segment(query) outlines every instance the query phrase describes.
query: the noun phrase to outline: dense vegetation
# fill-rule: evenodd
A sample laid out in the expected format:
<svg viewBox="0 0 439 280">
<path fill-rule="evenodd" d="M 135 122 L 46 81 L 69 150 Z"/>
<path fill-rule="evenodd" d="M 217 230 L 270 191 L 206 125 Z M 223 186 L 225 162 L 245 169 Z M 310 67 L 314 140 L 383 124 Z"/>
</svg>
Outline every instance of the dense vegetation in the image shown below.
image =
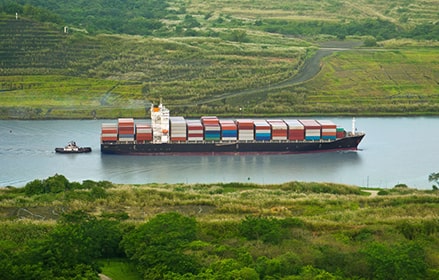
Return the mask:
<svg viewBox="0 0 439 280">
<path fill-rule="evenodd" d="M 0 118 L 100 118 L 124 116 L 143 117 L 149 102 L 158 102 L 161 97 L 174 114 L 195 115 L 208 114 L 237 115 L 293 115 L 330 114 L 360 115 L 397 114 L 438 114 L 438 30 L 437 17 L 430 7 L 436 3 L 397 1 L 277 1 L 269 4 L 265 1 L 143 1 L 20 1 L 0 0 Z M 327 49 L 319 50 L 320 46 L 352 49 L 319 61 L 333 52 Z M 296 79 L 308 67 L 322 71 L 319 75 Z M 341 40 L 342 44 L 332 42 L 328 44 L 327 40 Z M 63 33 L 64 26 L 68 26 L 68 34 Z"/>
<path fill-rule="evenodd" d="M 428 10 L 428 4 L 421 2 L 414 4 L 405 0 L 388 2 L 384 1 L 352 1 L 278 1 L 267 7 L 266 1 L 240 1 L 240 3 L 216 3 L 212 1 L 207 5 L 197 1 L 192 2 L 169 0 L 163 1 L 154 0 L 142 1 L 138 0 L 120 1 L 80 1 L 24 0 L 18 1 L 2 0 L 0 4 L 4 12 L 10 14 L 18 13 L 42 21 L 70 25 L 95 33 L 118 33 L 144 35 L 167 35 L 214 36 L 201 30 L 208 28 L 229 27 L 262 30 L 275 33 L 306 36 L 324 34 L 333 35 L 343 38 L 350 35 L 367 35 L 375 37 L 379 40 L 395 38 L 411 38 L 425 40 L 439 39 L 439 27 L 434 14 Z M 266 9 L 273 11 L 273 14 L 263 13 Z M 285 18 L 287 13 L 291 18 Z"/>
<path fill-rule="evenodd" d="M 439 199 L 436 188 L 431 191 L 413 190 L 402 184 L 369 197 L 367 189 L 336 184 L 291 182 L 279 185 L 231 184 L 205 185 L 114 185 L 109 182 L 69 182 L 63 175 L 56 175 L 43 180 L 34 180 L 22 188 L 11 187 L 0 190 L 0 233 L 2 237 L 0 244 L 0 279 L 98 279 L 97 273 L 101 271 L 115 280 L 120 279 L 437 279 L 439 275 L 439 259 L 437 255 L 439 240 L 439 222 L 437 218 Z M 437 184 L 437 174 L 432 174 L 429 179 Z"/>
</svg>

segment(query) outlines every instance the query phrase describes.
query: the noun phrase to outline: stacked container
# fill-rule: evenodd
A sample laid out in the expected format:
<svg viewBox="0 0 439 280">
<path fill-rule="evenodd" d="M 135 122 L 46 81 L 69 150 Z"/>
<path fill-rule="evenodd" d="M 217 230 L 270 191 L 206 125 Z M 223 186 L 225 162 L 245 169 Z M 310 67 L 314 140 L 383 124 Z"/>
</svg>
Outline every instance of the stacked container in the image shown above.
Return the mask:
<svg viewBox="0 0 439 280">
<path fill-rule="evenodd" d="M 271 128 L 268 122 L 264 120 L 256 120 L 255 122 L 254 120 L 255 140 L 260 141 L 270 141 L 271 139 Z"/>
<path fill-rule="evenodd" d="M 288 130 L 287 124 L 282 120 L 267 120 L 267 121 L 270 125 L 271 126 L 272 140 L 287 140 Z"/>
<path fill-rule="evenodd" d="M 288 126 L 288 140 L 295 141 L 303 141 L 305 138 L 305 128 L 303 124 L 300 121 L 296 120 L 285 120 Z"/>
<path fill-rule="evenodd" d="M 119 141 L 134 141 L 135 127 L 133 118 L 119 118 L 118 121 L 118 137 Z"/>
<path fill-rule="evenodd" d="M 220 120 L 221 134 L 221 139 L 224 141 L 236 141 L 238 137 L 237 125 L 236 124 L 233 120 Z"/>
<path fill-rule="evenodd" d="M 104 142 L 116 142 L 118 138 L 118 128 L 116 123 L 102 123 L 101 128 L 101 141 Z"/>
<path fill-rule="evenodd" d="M 143 123 L 141 124 L 136 124 L 136 138 L 137 142 L 139 142 L 152 141 L 153 137 L 151 124 Z"/>
<path fill-rule="evenodd" d="M 336 123 L 335 125 L 332 121 L 326 120 L 318 120 L 318 122 L 321 126 L 321 138 L 324 140 L 335 140 L 336 138 Z"/>
<path fill-rule="evenodd" d="M 186 141 L 187 139 L 187 131 L 186 122 L 184 118 L 184 117 L 177 116 L 175 117 L 170 117 L 170 140 L 173 141 Z"/>
<path fill-rule="evenodd" d="M 248 141 L 250 140 L 254 140 L 254 121 L 250 119 L 241 119 L 236 121 L 237 122 L 238 134 L 238 139 L 240 140 L 244 140 Z"/>
<path fill-rule="evenodd" d="M 190 141 L 203 141 L 204 139 L 203 130 L 203 126 L 200 120 L 187 120 L 187 131 L 188 135 L 187 140 Z"/>
<path fill-rule="evenodd" d="M 310 141 L 316 141 L 320 140 L 321 136 L 321 125 L 315 120 L 298 120 L 304 125 L 305 129 L 305 140 Z"/>
<path fill-rule="evenodd" d="M 336 130 L 336 138 L 341 138 L 345 137 L 345 132 L 344 128 L 337 127 Z"/>
<path fill-rule="evenodd" d="M 207 141 L 219 141 L 221 138 L 221 129 L 218 118 L 214 116 L 205 116 L 201 118 L 201 121 L 204 127 L 204 139 Z"/>
</svg>

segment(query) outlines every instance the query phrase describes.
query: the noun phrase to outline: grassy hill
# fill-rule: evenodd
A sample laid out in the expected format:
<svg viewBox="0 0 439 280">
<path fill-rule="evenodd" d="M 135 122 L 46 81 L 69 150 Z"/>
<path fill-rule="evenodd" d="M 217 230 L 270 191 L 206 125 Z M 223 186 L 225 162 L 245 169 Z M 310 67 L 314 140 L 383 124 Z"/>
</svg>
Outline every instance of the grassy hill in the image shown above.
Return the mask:
<svg viewBox="0 0 439 280">
<path fill-rule="evenodd" d="M 90 28 L 78 21 L 83 15 L 63 2 L 54 8 L 44 1 L 31 1 L 38 9 L 21 6 L 22 12 L 17 20 L 11 13 L 0 14 L 0 118 L 101 118 L 126 116 L 143 117 L 149 102 L 158 102 L 161 97 L 174 113 L 190 116 L 205 114 L 228 115 L 289 115 L 335 114 L 339 115 L 426 114 L 438 114 L 438 46 L 433 12 L 425 2 L 416 3 L 375 1 L 354 2 L 348 1 L 280 1 L 268 4 L 264 1 L 219 2 L 215 1 L 167 2 L 167 14 L 156 14 L 155 19 L 160 18 L 161 26 L 151 27 L 148 36 L 105 34 L 98 31 L 118 32 L 92 22 L 95 17 L 88 16 Z M 89 5 L 100 5 L 101 9 L 119 8 L 121 13 L 127 13 L 132 6 L 114 2 L 115 7 L 101 5 L 99 1 Z M 311 67 L 319 74 L 299 82 L 294 78 L 307 70 Z M 49 22 L 40 21 L 43 11 L 65 17 Z M 433 36 L 437 41 L 404 39 L 402 37 L 418 38 L 418 34 Z M 109 10 L 101 16 L 111 21 Z M 328 48 L 341 46 L 346 49 L 336 51 Z M 64 25 L 69 25 L 69 33 L 63 33 Z M 87 13 L 97 13 L 93 7 Z M 68 3 L 75 6 L 81 1 Z M 69 9 L 77 14 L 69 14 Z"/>
</svg>

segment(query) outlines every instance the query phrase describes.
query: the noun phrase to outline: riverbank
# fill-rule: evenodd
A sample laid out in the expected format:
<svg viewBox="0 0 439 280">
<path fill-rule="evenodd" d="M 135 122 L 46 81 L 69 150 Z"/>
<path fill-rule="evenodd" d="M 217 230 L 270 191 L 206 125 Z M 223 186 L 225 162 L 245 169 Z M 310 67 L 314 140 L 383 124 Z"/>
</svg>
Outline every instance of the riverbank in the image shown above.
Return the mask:
<svg viewBox="0 0 439 280">
<path fill-rule="evenodd" d="M 91 278 L 101 271 L 115 280 L 124 279 L 127 274 L 132 279 L 143 279 L 146 273 L 161 273 L 191 279 L 200 278 L 222 278 L 230 273 L 251 273 L 256 278 L 271 276 L 315 278 L 319 275 L 332 276 L 340 279 L 375 278 L 392 279 L 394 268 L 403 277 L 437 279 L 439 264 L 437 257 L 439 226 L 436 215 L 439 203 L 436 191 L 421 191 L 399 186 L 370 197 L 366 189 L 338 184 L 293 182 L 283 184 L 263 185 L 247 183 L 213 184 L 143 184 L 135 185 L 88 181 L 74 184 L 58 175 L 41 182 L 36 181 L 23 188 L 0 189 L 0 231 L 3 241 L 0 245 L 6 254 L 0 261 L 0 265 L 8 276 L 24 273 L 29 276 L 42 271 L 46 274 L 57 275 L 81 272 Z M 39 269 L 22 271 L 31 264 Z M 172 262 L 160 256 L 172 254 Z M 176 258 L 185 265 L 174 266 Z M 150 266 L 137 265 L 149 261 Z M 122 275 L 119 269 L 129 269 Z M 389 261 L 375 263 L 383 258 Z M 44 183 L 44 191 L 39 187 Z"/>
</svg>

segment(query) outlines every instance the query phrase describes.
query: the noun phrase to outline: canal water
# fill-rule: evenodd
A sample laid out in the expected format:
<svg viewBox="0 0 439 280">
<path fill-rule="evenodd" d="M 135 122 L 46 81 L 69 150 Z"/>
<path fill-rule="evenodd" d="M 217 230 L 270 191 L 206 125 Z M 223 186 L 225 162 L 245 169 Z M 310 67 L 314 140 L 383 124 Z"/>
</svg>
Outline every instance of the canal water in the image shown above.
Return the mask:
<svg viewBox="0 0 439 280">
<path fill-rule="evenodd" d="M 367 187 L 391 188 L 397 184 L 405 184 L 411 187 L 421 189 L 431 189 L 432 183 L 428 182 L 428 175 L 439 170 L 439 117 L 392 117 L 390 118 L 356 118 L 357 130 L 366 132 L 366 136 L 360 144 L 358 151 L 303 154 L 279 155 L 169 156 L 134 156 L 104 155 L 100 153 L 100 130 L 102 122 L 116 122 L 116 120 L 71 120 L 29 121 L 7 120 L 0 121 L 0 187 L 9 186 L 20 187 L 35 179 L 43 179 L 61 173 L 71 181 L 93 180 L 98 181 L 105 180 L 117 183 L 137 184 L 150 183 L 206 183 L 229 182 L 250 182 L 262 184 L 281 183 L 290 181 L 329 182 L 341 183 Z M 79 146 L 91 146 L 94 152 L 87 154 L 56 154 L 54 148 L 63 146 L 71 140 L 75 140 Z M 330 119 L 347 130 L 351 129 L 351 118 L 332 118 Z"/>
</svg>

